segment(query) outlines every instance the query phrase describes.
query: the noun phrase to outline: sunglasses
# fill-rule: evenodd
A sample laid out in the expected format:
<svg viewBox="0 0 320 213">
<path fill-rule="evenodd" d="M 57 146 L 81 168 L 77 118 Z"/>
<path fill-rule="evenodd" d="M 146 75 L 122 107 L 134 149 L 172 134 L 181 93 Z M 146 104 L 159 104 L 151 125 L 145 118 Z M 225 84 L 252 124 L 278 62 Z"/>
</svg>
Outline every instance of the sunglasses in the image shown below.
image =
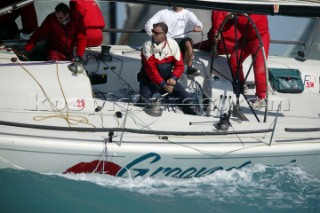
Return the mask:
<svg viewBox="0 0 320 213">
<path fill-rule="evenodd" d="M 62 20 L 66 17 L 64 16 L 60 17 L 62 16 L 57 16 L 55 17 L 59 20 Z"/>
<path fill-rule="evenodd" d="M 166 32 L 157 32 L 152 29 L 153 30 L 151 30 L 153 34 L 157 35 L 165 33 Z"/>
</svg>

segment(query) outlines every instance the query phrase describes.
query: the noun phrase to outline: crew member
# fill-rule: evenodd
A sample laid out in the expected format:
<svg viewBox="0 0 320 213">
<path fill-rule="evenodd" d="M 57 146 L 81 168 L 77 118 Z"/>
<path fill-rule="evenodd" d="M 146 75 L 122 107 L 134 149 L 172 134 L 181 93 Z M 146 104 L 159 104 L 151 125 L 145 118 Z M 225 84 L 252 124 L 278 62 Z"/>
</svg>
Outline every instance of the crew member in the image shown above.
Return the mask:
<svg viewBox="0 0 320 213">
<path fill-rule="evenodd" d="M 55 11 L 49 15 L 47 17 L 41 25 L 39 29 L 32 35 L 30 39 L 25 46 L 25 50 L 29 52 L 33 49 L 38 42 L 46 39 L 46 45 L 48 53 L 48 60 L 72 60 L 76 56 L 83 56 L 85 51 L 86 43 L 86 35 L 84 26 L 83 21 L 80 15 L 76 13 L 72 13 L 67 5 L 62 2 L 55 7 Z M 75 46 L 76 48 L 76 55 L 73 54 Z"/>
<path fill-rule="evenodd" d="M 252 25 L 251 25 L 246 17 L 242 15 L 238 15 L 238 22 L 237 26 L 242 36 L 239 41 L 239 45 L 238 50 L 234 49 L 231 55 L 230 60 L 231 69 L 232 69 L 234 77 L 237 78 L 237 73 L 239 69 L 239 77 L 240 82 L 244 82 L 244 76 L 242 68 L 242 63 L 250 54 L 253 58 L 256 54 L 256 57 L 253 66 L 254 75 L 256 87 L 256 92 L 257 100 L 251 105 L 255 109 L 260 109 L 265 103 L 267 85 L 266 82 L 266 74 L 267 70 L 265 68 L 263 51 L 257 49 L 262 48 L 259 41 L 256 31 Z M 266 57 L 268 57 L 270 40 L 270 36 L 268 24 L 268 20 L 266 15 L 253 14 L 249 14 L 250 18 L 252 19 L 256 26 L 260 34 L 265 52 Z M 246 44 L 242 50 L 241 48 L 244 39 Z M 240 67 L 237 67 L 239 63 Z M 237 61 L 240 60 L 240 63 Z"/>
<path fill-rule="evenodd" d="M 168 37 L 174 38 L 179 44 L 182 53 L 187 65 L 187 69 L 186 73 L 190 75 L 199 75 L 201 71 L 192 66 L 193 62 L 193 40 L 190 38 L 185 36 L 186 33 L 191 31 L 200 32 L 202 31 L 203 26 L 199 19 L 195 15 L 194 13 L 182 7 L 174 7 L 176 6 L 165 9 L 158 12 L 146 22 L 145 27 L 145 31 L 150 35 L 152 34 L 151 31 L 154 23 L 164 22 L 168 27 Z"/>
<path fill-rule="evenodd" d="M 143 66 L 140 72 L 140 93 L 143 99 L 143 102 L 149 103 L 154 93 L 159 92 L 162 94 L 168 93 L 173 95 L 181 105 L 181 108 L 184 113 L 196 115 L 195 107 L 189 95 L 178 81 L 184 70 L 184 65 L 182 55 L 179 47 L 176 41 L 167 36 L 168 28 L 166 24 L 162 22 L 153 25 L 152 34 L 152 40 L 145 42 L 142 47 L 141 54 L 142 62 Z"/>
</svg>

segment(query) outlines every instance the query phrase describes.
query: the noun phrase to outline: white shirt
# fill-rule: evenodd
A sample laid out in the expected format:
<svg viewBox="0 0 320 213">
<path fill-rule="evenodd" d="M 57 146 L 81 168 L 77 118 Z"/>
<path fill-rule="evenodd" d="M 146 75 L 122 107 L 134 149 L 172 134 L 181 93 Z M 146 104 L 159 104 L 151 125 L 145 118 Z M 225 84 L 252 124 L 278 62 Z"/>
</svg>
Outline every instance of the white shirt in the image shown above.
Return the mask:
<svg viewBox="0 0 320 213">
<path fill-rule="evenodd" d="M 168 27 L 168 31 L 167 36 L 173 38 L 181 38 L 185 37 L 185 33 L 186 33 L 195 29 L 194 28 L 198 26 L 202 28 L 203 28 L 203 26 L 200 20 L 196 17 L 194 13 L 186 9 L 184 9 L 178 12 L 176 12 L 171 8 L 167 8 L 169 9 L 165 9 L 158 12 L 146 22 L 144 29 L 151 37 L 152 33 L 151 31 L 153 28 L 153 24 L 161 22 L 164 22 Z"/>
</svg>

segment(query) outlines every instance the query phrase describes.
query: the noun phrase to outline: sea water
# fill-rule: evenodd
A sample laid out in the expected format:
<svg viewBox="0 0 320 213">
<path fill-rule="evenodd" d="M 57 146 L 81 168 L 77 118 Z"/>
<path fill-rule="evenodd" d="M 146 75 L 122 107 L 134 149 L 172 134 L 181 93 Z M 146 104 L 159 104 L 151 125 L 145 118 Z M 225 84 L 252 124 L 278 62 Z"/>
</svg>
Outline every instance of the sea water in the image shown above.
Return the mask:
<svg viewBox="0 0 320 213">
<path fill-rule="evenodd" d="M 0 170 L 0 213 L 29 212 L 54 213 L 71 212 L 84 213 L 113 212 L 150 212 L 154 213 L 161 212 L 194 212 L 198 213 L 205 212 L 237 212 L 257 212 L 274 213 L 279 212 L 320 213 L 320 180 L 306 173 L 294 165 L 273 167 L 257 164 L 237 170 L 225 171 L 218 171 L 206 177 L 190 179 L 173 179 L 143 178 L 128 179 L 99 174 L 41 174 L 28 171 L 7 169 Z"/>
</svg>

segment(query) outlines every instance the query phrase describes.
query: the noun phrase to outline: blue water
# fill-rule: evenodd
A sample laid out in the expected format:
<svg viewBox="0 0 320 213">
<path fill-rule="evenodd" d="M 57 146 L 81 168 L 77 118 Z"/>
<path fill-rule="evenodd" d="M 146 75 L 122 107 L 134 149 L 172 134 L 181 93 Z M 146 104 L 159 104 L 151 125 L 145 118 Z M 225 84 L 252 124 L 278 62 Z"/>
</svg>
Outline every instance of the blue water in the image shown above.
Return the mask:
<svg viewBox="0 0 320 213">
<path fill-rule="evenodd" d="M 261 165 L 253 165 L 240 170 L 224 171 L 219 171 L 209 176 L 201 178 L 181 180 L 173 179 L 126 179 L 97 174 L 66 174 L 62 175 L 50 174 L 41 174 L 28 171 L 5 169 L 0 170 L 0 212 L 4 213 L 27 212 L 39 212 L 43 213 L 52 212 L 88 212 L 92 213 L 105 212 L 195 212 L 238 212 L 274 212 L 320 213 L 320 180 L 306 173 L 293 165 L 277 167 L 272 167 Z"/>
</svg>

